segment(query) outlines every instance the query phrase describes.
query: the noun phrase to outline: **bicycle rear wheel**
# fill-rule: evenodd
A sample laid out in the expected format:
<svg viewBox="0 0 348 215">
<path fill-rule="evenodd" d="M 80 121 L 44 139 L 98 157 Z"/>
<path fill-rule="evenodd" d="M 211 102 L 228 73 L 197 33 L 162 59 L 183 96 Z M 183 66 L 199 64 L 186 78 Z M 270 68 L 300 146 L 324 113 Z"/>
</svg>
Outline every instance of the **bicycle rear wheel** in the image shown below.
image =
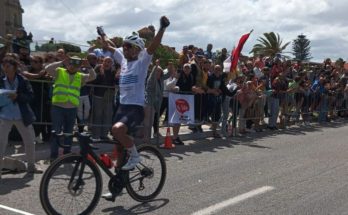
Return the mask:
<svg viewBox="0 0 348 215">
<path fill-rule="evenodd" d="M 83 159 L 81 155 L 72 154 L 68 154 L 56 160 L 46 171 L 42 178 L 40 185 L 40 200 L 43 208 L 47 214 L 54 215 L 62 214 L 66 215 L 71 214 L 78 214 L 83 215 L 90 214 L 94 209 L 98 203 L 102 192 L 102 179 L 101 174 L 97 166 L 89 160 Z"/>
<path fill-rule="evenodd" d="M 130 170 L 128 176 L 126 183 L 126 187 L 127 191 L 132 198 L 137 201 L 142 202 L 147 202 L 155 198 L 161 191 L 164 185 L 166 177 L 166 165 L 165 160 L 162 154 L 154 147 L 150 145 L 142 145 L 138 147 L 138 152 L 141 158 L 141 162 L 136 166 L 134 170 Z"/>
</svg>

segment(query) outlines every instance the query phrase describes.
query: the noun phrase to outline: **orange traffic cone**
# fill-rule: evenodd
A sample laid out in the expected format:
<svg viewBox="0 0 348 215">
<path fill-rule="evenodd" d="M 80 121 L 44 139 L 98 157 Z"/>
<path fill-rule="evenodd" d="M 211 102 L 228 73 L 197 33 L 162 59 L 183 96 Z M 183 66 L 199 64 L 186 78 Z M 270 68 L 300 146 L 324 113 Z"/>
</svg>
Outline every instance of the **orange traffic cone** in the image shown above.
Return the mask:
<svg viewBox="0 0 348 215">
<path fill-rule="evenodd" d="M 164 144 L 160 145 L 161 148 L 170 149 L 174 148 L 175 146 L 172 142 L 172 140 L 170 132 L 170 127 L 168 127 L 167 130 Z"/>
</svg>

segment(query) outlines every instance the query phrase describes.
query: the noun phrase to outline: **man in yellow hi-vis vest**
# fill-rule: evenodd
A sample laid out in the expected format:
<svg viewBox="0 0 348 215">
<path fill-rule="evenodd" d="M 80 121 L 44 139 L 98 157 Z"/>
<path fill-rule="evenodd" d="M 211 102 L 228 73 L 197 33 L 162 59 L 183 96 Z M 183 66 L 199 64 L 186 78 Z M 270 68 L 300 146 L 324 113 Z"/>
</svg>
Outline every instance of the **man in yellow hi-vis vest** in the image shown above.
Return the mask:
<svg viewBox="0 0 348 215">
<path fill-rule="evenodd" d="M 86 83 L 95 79 L 96 75 L 94 69 L 89 64 L 87 60 L 82 60 L 77 57 L 67 57 L 62 61 L 56 62 L 46 66 L 46 70 L 54 79 L 51 113 L 52 125 L 52 131 L 59 133 L 63 130 L 64 133 L 72 133 L 77 113 L 77 109 L 79 105 L 80 88 Z M 50 160 L 52 161 L 58 157 L 59 146 L 56 137 L 52 136 Z M 65 137 L 64 142 L 65 145 L 71 145 L 72 141 L 72 137 Z M 80 73 L 81 67 L 88 69 L 88 74 Z M 69 148 L 64 148 L 63 154 L 71 152 L 71 147 Z"/>
</svg>

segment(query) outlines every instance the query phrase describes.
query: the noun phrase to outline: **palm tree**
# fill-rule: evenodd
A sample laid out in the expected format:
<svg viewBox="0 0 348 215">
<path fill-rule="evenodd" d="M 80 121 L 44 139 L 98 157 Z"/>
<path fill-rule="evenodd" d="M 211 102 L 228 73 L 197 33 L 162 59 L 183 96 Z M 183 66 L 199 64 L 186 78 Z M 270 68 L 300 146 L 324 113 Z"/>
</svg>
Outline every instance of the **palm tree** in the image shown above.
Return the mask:
<svg viewBox="0 0 348 215">
<path fill-rule="evenodd" d="M 283 41 L 281 40 L 279 35 L 278 33 L 276 34 L 273 32 L 269 32 L 271 33 L 264 33 L 264 38 L 262 37 L 256 40 L 261 43 L 257 44 L 256 43 L 250 53 L 254 53 L 254 55 L 258 55 L 274 57 L 276 56 L 276 54 L 282 53 L 282 51 L 286 49 L 286 47 L 291 43 L 289 42 L 288 42 L 284 45 L 282 45 Z"/>
</svg>

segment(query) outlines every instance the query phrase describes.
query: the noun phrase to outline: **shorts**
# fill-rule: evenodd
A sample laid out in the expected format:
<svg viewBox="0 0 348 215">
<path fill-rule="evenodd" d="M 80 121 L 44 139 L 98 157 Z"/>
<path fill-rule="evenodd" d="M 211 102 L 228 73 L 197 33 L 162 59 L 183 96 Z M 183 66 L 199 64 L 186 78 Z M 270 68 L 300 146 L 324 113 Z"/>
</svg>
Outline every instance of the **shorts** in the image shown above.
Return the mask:
<svg viewBox="0 0 348 215">
<path fill-rule="evenodd" d="M 127 126 L 128 130 L 127 132 L 128 134 L 135 133 L 144 120 L 144 109 L 142 106 L 136 105 L 128 105 L 120 104 L 116 113 L 115 117 L 114 122 L 121 122 L 125 124 Z"/>
</svg>

